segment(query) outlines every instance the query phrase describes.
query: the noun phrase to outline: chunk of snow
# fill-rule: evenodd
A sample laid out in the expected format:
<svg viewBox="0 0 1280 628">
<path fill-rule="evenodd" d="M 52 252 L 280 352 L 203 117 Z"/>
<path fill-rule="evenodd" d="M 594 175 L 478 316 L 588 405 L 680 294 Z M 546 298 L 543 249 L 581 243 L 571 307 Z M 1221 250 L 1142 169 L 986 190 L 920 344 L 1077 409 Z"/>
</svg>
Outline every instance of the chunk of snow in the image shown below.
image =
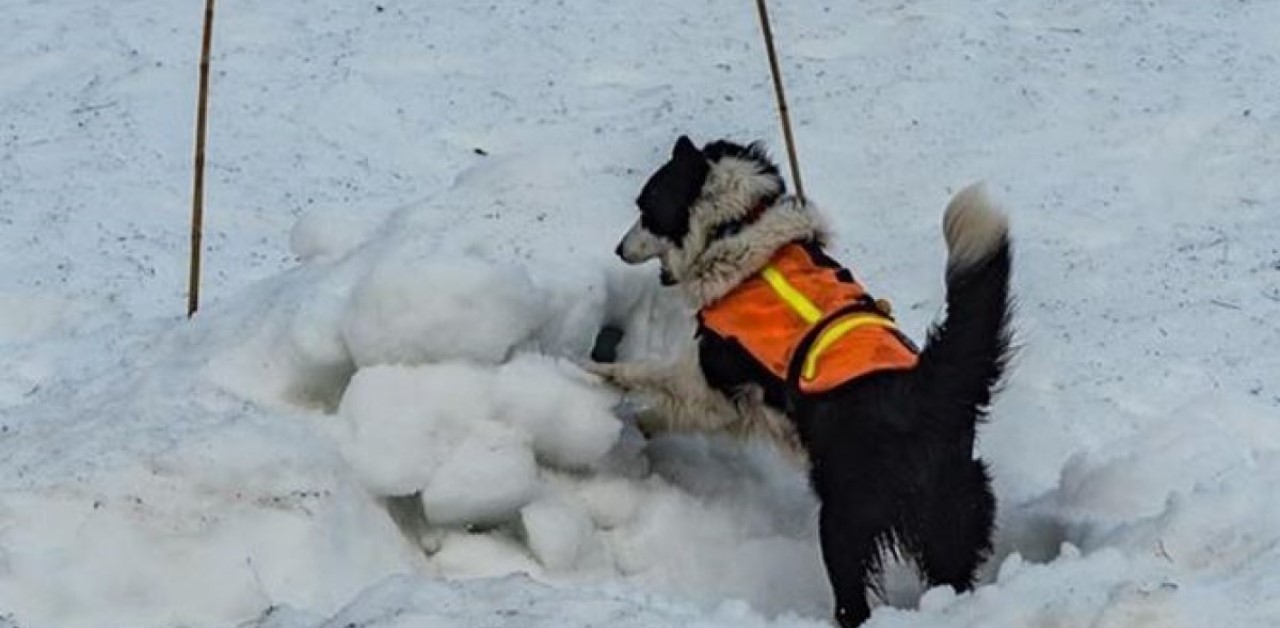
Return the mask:
<svg viewBox="0 0 1280 628">
<path fill-rule="evenodd" d="M 380 495 L 405 495 L 415 493 L 430 483 L 433 475 L 474 430 L 476 425 L 491 421 L 494 411 L 488 391 L 490 378 L 484 368 L 463 364 L 445 364 L 416 367 L 380 366 L 360 369 L 349 383 L 338 410 L 339 416 L 347 422 L 348 430 L 339 433 L 343 450 L 352 466 L 371 490 Z"/>
<path fill-rule="evenodd" d="M 617 392 L 591 379 L 575 366 L 562 360 L 525 353 L 498 369 L 493 395 L 499 417 L 527 433 L 540 460 L 559 468 L 582 468 L 593 464 L 606 454 L 618 440 L 622 425 L 611 410 L 621 397 Z"/>
<path fill-rule="evenodd" d="M 543 299 L 522 270 L 513 266 L 501 266 L 472 259 L 451 259 L 424 257 L 407 254 L 390 254 L 379 260 L 355 288 L 342 325 L 343 336 L 358 367 L 385 364 L 419 364 L 459 360 L 496 364 L 508 358 L 516 346 L 527 340 L 541 326 L 547 314 Z"/>
<path fill-rule="evenodd" d="M 490 422 L 471 424 L 466 437 L 440 456 L 441 462 L 422 490 L 422 501 L 428 522 L 443 525 L 479 525 L 500 523 L 513 518 L 519 510 L 533 498 L 537 485 L 537 467 L 532 452 L 520 434 L 504 426 Z"/>
<path fill-rule="evenodd" d="M 553 571 L 564 571 L 574 566 L 595 529 L 591 520 L 583 509 L 570 502 L 556 499 L 542 499 L 529 504 L 520 510 L 521 527 L 531 552 L 546 569 Z"/>
</svg>

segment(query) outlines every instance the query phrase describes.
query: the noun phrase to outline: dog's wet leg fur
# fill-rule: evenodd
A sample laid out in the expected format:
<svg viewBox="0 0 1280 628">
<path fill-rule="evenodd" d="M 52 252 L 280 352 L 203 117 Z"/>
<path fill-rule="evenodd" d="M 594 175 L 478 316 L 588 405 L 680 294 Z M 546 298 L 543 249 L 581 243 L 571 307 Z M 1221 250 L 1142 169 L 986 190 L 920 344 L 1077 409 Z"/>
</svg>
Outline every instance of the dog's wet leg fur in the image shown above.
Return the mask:
<svg viewBox="0 0 1280 628">
<path fill-rule="evenodd" d="M 877 508 L 851 509 L 823 503 L 818 524 L 823 558 L 836 602 L 835 617 L 842 628 L 851 628 L 860 624 L 870 613 L 868 594 L 873 593 L 877 582 L 874 578 L 881 570 L 881 547 L 892 540 L 890 514 Z M 841 497 L 855 499 L 861 494 L 870 495 L 870 487 L 848 487 Z"/>
<path fill-rule="evenodd" d="M 930 585 L 950 585 L 959 593 L 972 589 L 977 568 L 989 555 L 991 548 L 991 533 L 994 523 L 996 501 L 990 486 L 990 479 L 984 463 L 980 460 L 969 460 L 969 468 L 964 472 L 952 474 L 939 478 L 935 505 L 922 509 L 920 528 L 915 535 L 920 548 L 914 553 Z"/>
</svg>

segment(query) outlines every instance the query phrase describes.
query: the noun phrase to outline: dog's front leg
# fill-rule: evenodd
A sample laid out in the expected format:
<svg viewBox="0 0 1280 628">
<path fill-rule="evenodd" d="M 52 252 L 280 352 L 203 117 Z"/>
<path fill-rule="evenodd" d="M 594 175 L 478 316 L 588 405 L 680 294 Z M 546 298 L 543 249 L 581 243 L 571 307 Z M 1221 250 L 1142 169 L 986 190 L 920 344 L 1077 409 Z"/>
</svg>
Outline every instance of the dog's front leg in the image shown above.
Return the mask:
<svg viewBox="0 0 1280 628">
<path fill-rule="evenodd" d="M 648 362 L 597 364 L 584 365 L 586 369 L 624 390 L 638 400 L 643 408 L 637 418 L 638 427 L 648 433 L 672 430 L 691 431 L 713 431 L 735 422 L 737 418 L 737 408 L 728 398 L 711 388 L 702 373 L 695 348 L 684 353 L 676 362 L 667 364 Z"/>
<path fill-rule="evenodd" d="M 608 383 L 627 391 L 664 391 L 671 388 L 671 371 L 677 367 L 671 364 L 645 361 L 640 362 L 605 363 L 587 362 L 582 364 L 583 369 L 599 377 Z"/>
</svg>

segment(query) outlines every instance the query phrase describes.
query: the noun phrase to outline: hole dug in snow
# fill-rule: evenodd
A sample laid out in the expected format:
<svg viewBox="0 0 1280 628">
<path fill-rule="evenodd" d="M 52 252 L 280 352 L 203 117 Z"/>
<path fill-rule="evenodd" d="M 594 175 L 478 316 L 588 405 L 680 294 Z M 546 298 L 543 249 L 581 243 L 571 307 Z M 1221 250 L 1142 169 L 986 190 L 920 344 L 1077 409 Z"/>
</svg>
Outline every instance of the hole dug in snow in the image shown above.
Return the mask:
<svg viewBox="0 0 1280 628">
<path fill-rule="evenodd" d="M 618 357 L 618 348 L 624 337 L 624 330 L 616 325 L 607 324 L 602 326 L 596 337 L 591 353 L 591 359 L 596 362 L 603 363 L 609 363 L 616 362 Z"/>
</svg>

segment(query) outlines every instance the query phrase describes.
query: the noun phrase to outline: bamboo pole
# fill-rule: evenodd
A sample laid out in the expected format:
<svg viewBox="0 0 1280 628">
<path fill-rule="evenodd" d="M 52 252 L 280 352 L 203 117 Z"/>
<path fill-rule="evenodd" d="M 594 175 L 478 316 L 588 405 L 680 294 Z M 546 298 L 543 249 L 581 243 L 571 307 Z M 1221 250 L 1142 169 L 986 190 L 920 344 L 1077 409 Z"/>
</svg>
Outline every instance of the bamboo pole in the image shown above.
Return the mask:
<svg viewBox="0 0 1280 628">
<path fill-rule="evenodd" d="M 791 173 L 797 196 L 801 203 L 805 203 L 805 197 L 799 169 L 797 152 L 791 126 L 788 108 L 786 102 L 780 70 L 765 0 L 756 0 L 764 40 L 769 61 L 778 108 L 786 146 Z"/>
<path fill-rule="evenodd" d="M 210 56 L 215 0 L 206 0 L 203 25 L 203 32 L 199 72 L 199 80 L 196 125 L 190 245 L 190 256 L 187 315 L 190 319 L 198 309 L 199 298 L 203 223 L 205 147 Z"/>
</svg>

